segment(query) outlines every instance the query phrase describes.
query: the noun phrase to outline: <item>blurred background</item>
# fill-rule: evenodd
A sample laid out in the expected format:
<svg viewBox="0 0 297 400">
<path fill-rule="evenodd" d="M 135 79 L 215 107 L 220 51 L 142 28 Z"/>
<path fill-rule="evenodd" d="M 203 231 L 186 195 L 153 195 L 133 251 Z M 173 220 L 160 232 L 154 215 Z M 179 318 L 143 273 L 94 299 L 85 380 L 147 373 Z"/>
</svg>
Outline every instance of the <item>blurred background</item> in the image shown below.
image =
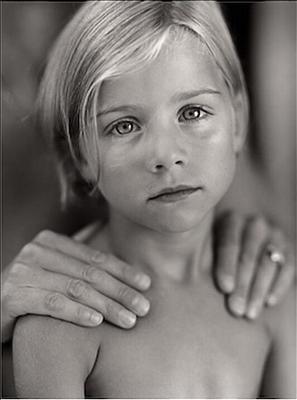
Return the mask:
<svg viewBox="0 0 297 400">
<path fill-rule="evenodd" d="M 57 35 L 82 3 L 76 2 L 33 2 L 20 1 L 16 2 L 2 2 L 2 134 L 3 156 L 2 187 L 3 191 L 2 226 L 2 266 L 7 265 L 22 247 L 44 228 L 70 234 L 84 225 L 98 212 L 97 206 L 89 201 L 61 210 L 59 188 L 54 163 L 44 140 L 34 125 L 33 112 L 38 83 L 43 71 L 48 51 Z M 293 237 L 295 230 L 296 163 L 295 137 L 296 124 L 296 2 L 222 2 L 223 9 L 241 59 L 252 101 L 250 134 L 248 140 L 248 159 L 238 177 L 228 199 L 231 205 L 233 193 L 242 192 L 242 204 L 245 209 L 256 209 L 273 218 Z"/>
</svg>

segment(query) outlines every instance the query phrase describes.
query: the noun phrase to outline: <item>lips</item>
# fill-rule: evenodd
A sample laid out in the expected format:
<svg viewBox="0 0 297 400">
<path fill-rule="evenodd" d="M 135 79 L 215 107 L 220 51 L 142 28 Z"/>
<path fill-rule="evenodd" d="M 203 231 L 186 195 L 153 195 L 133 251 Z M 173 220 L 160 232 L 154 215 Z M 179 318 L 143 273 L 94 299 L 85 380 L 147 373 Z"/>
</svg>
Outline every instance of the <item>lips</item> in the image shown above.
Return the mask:
<svg viewBox="0 0 297 400">
<path fill-rule="evenodd" d="M 181 200 L 202 189 L 202 187 L 200 186 L 196 187 L 184 185 L 168 188 L 163 189 L 155 194 L 151 197 L 150 196 L 149 200 L 153 200 L 165 202 L 172 202 L 176 201 Z"/>
</svg>

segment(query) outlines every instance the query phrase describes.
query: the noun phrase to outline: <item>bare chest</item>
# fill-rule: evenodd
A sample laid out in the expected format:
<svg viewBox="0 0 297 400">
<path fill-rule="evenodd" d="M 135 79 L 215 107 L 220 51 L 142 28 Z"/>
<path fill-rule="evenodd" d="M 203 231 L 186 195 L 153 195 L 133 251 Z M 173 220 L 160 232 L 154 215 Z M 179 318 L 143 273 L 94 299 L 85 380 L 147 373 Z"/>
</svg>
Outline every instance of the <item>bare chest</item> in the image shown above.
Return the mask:
<svg viewBox="0 0 297 400">
<path fill-rule="evenodd" d="M 130 331 L 125 331 L 106 324 L 97 363 L 87 385 L 87 394 L 91 397 L 126 398 L 160 398 L 169 397 L 196 398 L 241 397 L 250 398 L 256 396 L 261 379 L 262 371 L 269 345 L 269 341 L 264 329 L 259 325 L 243 320 L 236 319 L 227 313 L 220 295 L 213 297 L 207 301 L 204 292 L 195 297 L 190 293 L 171 296 L 167 292 L 154 296 L 159 299 L 152 303 L 150 315 L 138 321 L 137 327 Z"/>
</svg>

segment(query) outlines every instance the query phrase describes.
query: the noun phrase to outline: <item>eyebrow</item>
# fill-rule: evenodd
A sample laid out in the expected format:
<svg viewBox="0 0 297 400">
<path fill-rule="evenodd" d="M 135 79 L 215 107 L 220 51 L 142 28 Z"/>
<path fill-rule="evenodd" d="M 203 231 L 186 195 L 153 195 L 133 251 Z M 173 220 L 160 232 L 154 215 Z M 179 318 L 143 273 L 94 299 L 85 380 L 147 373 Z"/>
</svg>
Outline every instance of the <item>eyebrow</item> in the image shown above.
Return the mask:
<svg viewBox="0 0 297 400">
<path fill-rule="evenodd" d="M 96 115 L 98 117 L 99 117 L 106 114 L 114 112 L 128 111 L 135 110 L 135 108 L 136 108 L 140 107 L 136 105 L 119 105 L 121 106 L 112 107 L 103 109 L 98 111 Z"/>
<path fill-rule="evenodd" d="M 203 94 L 207 94 L 222 95 L 220 94 L 222 93 L 217 90 L 210 88 L 203 88 L 203 89 L 181 92 L 179 92 L 173 95 L 171 101 L 172 102 L 180 101 L 190 99 L 188 98 L 196 97 Z M 134 104 L 136 105 L 121 105 L 117 106 L 103 109 L 98 111 L 99 112 L 95 115 L 98 117 L 109 113 L 135 110 L 135 108 L 140 108 L 141 106 L 142 105 L 138 105 Z"/>
<path fill-rule="evenodd" d="M 196 97 L 203 94 L 210 94 L 221 95 L 221 92 L 215 89 L 211 88 L 201 88 L 203 89 L 189 91 L 181 92 L 176 93 L 172 98 L 173 102 L 174 101 L 186 100 L 193 97 Z"/>
</svg>

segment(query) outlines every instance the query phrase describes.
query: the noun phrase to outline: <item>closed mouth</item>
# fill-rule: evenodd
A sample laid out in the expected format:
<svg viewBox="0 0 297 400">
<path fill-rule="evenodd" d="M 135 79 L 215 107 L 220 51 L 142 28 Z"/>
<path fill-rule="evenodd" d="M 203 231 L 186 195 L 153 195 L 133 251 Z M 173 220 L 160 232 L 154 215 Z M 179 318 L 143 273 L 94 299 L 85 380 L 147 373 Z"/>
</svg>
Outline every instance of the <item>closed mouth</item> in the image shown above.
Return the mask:
<svg viewBox="0 0 297 400">
<path fill-rule="evenodd" d="M 197 187 L 181 185 L 173 188 L 166 188 L 160 191 L 156 194 L 149 198 L 149 200 L 167 199 L 174 198 L 178 198 L 182 197 L 187 196 L 197 191 L 202 189 L 201 185 Z"/>
</svg>

